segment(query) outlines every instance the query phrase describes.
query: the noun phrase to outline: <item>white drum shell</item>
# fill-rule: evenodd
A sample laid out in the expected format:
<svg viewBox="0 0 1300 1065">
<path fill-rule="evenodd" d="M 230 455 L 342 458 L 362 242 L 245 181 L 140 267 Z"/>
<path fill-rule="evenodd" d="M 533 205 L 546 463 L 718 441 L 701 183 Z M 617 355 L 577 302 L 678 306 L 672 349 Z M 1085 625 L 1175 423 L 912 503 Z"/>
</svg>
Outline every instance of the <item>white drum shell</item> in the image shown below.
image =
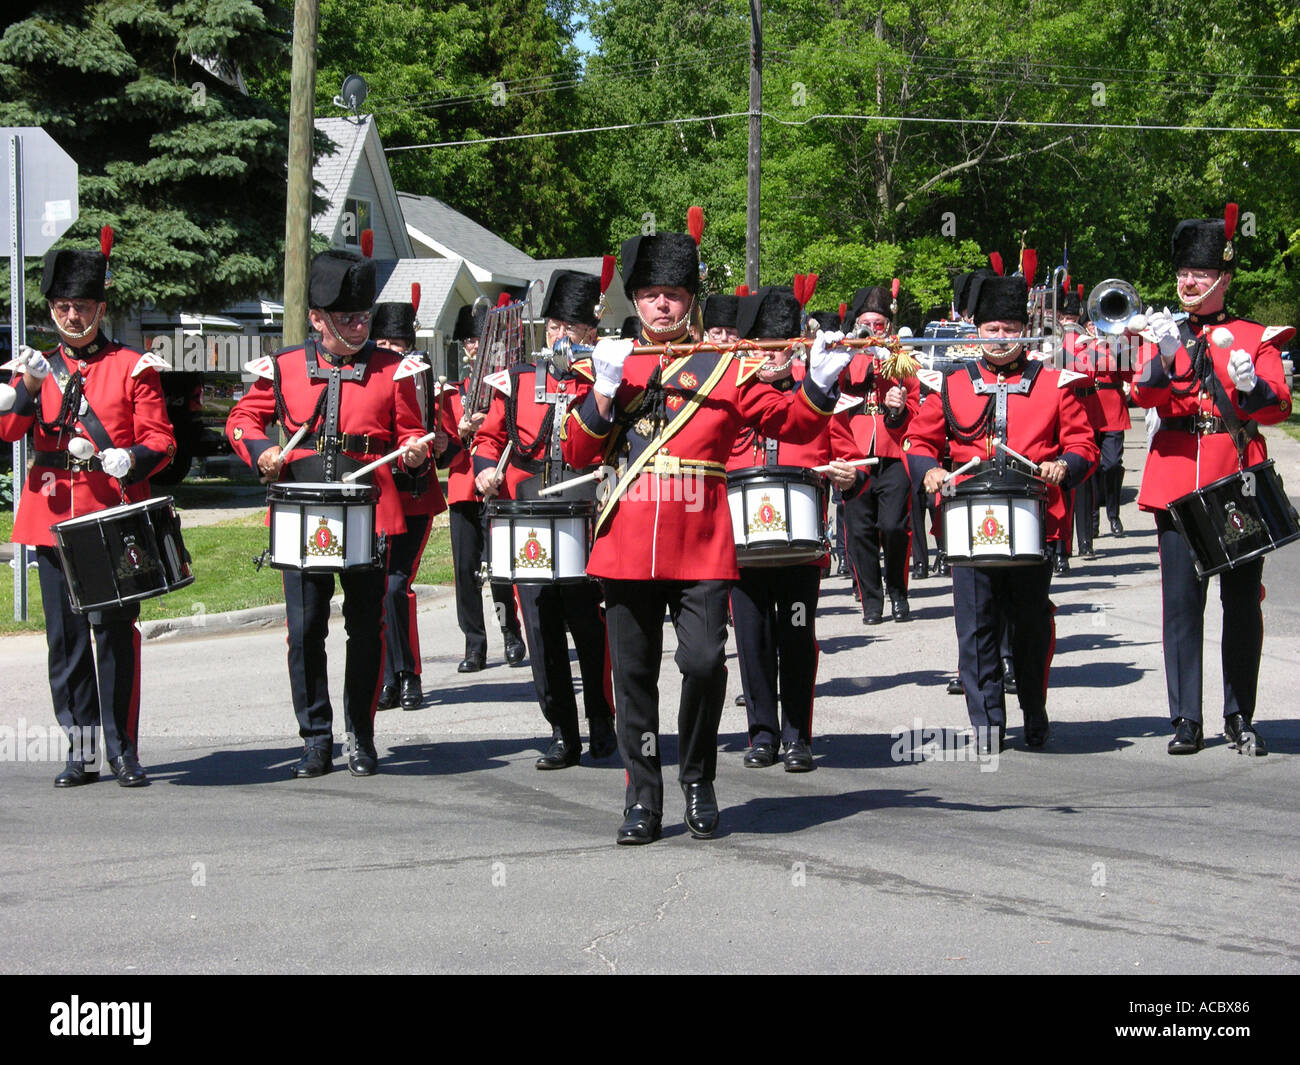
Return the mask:
<svg viewBox="0 0 1300 1065">
<path fill-rule="evenodd" d="M 512 512 L 514 506 L 507 502 L 489 512 L 488 556 L 491 579 L 496 582 L 525 583 L 575 582 L 588 580 L 586 569 L 589 554 L 592 507 L 589 502 L 572 504 L 565 513 Z M 531 508 L 524 502 L 519 509 Z"/>
<path fill-rule="evenodd" d="M 305 482 L 298 484 L 291 482 L 277 486 L 278 496 L 270 498 L 270 562 L 274 568 L 306 570 L 340 570 L 358 567 L 372 567 L 379 561 L 374 529 L 375 507 L 369 486 L 359 484 L 354 492 L 351 485 Z"/>
<path fill-rule="evenodd" d="M 942 514 L 945 552 L 950 563 L 960 565 L 1005 565 L 1038 563 L 1045 559 L 1044 542 L 1045 507 L 1042 500 L 1027 496 L 992 491 L 944 497 Z"/>
<path fill-rule="evenodd" d="M 768 476 L 747 475 L 742 478 L 728 481 L 727 494 L 739 565 L 815 563 L 830 549 L 825 532 L 824 492 L 819 483 L 800 477 L 785 475 L 774 467 Z"/>
</svg>

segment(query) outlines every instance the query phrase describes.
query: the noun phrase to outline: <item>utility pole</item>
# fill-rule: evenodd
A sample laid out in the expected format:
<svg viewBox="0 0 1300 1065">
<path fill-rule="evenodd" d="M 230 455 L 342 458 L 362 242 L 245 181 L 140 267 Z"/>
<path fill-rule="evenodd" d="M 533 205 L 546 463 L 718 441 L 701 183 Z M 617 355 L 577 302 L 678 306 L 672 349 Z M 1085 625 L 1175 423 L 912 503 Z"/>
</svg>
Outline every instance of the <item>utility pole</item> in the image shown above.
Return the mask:
<svg viewBox="0 0 1300 1065">
<path fill-rule="evenodd" d="M 290 347 L 306 340 L 307 322 L 308 273 L 311 256 L 311 200 L 317 41 L 319 25 L 319 0 L 295 0 L 292 58 L 285 243 L 283 344 Z"/>
<path fill-rule="evenodd" d="M 749 0 L 751 27 L 751 48 L 749 82 L 749 120 L 748 143 L 746 253 L 745 280 L 751 291 L 757 290 L 759 282 L 759 230 L 760 208 L 762 53 L 761 0 Z"/>
</svg>

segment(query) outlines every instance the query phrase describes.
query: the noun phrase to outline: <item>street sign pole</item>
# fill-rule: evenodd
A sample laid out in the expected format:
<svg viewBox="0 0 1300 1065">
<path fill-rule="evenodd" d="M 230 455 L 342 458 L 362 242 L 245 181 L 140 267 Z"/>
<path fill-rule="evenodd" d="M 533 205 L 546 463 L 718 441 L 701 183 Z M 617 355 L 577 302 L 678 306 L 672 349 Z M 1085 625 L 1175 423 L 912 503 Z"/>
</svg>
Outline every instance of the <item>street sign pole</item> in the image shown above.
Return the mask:
<svg viewBox="0 0 1300 1065">
<path fill-rule="evenodd" d="M 8 138 L 8 159 L 10 254 L 11 352 L 16 357 L 26 338 L 25 327 L 22 179 L 22 136 L 11 132 Z M 28 616 L 28 546 L 15 543 L 13 557 L 14 574 L 13 595 L 15 620 L 26 621 Z M 27 438 L 25 433 L 13 446 L 13 510 L 16 517 L 27 466 Z"/>
</svg>

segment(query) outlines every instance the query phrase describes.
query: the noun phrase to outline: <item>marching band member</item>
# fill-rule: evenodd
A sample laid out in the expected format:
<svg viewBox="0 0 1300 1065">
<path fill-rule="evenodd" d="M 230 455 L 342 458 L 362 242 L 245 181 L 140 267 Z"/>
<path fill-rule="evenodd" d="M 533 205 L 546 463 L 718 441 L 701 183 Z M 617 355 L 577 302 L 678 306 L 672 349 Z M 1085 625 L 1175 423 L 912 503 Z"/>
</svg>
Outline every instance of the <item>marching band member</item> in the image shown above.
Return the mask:
<svg viewBox="0 0 1300 1065">
<path fill-rule="evenodd" d="M 65 767 L 54 779 L 56 788 L 80 786 L 98 779 L 98 731 L 102 726 L 105 754 L 120 787 L 147 786 L 148 778 L 138 759 L 141 642 L 138 601 L 85 613 L 75 612 L 51 524 L 150 497 L 148 478 L 166 465 L 175 453 L 175 438 L 166 412 L 158 371 L 161 360 L 112 341 L 101 331 L 112 230 L 105 226 L 99 251 L 52 249 L 45 257 L 41 289 L 61 343 L 47 355 L 19 344 L 12 408 L 0 418 L 0 438 L 10 443 L 33 431 L 34 459 L 21 494 L 12 535 L 13 542 L 35 547 L 48 647 L 48 669 L 55 717 L 71 744 Z M 69 442 L 88 439 L 97 454 L 83 461 L 70 453 Z"/>
<path fill-rule="evenodd" d="M 714 789 L 718 730 L 726 689 L 725 647 L 728 587 L 738 576 L 724 465 L 739 429 L 752 424 L 765 435 L 807 441 L 822 432 L 847 354 L 827 350 L 824 336 L 814 343 L 808 375 L 799 390 L 783 393 L 756 380 L 764 360 L 703 352 L 675 357 L 637 354 L 632 341 L 605 339 L 593 351 L 594 387 L 565 423 L 564 458 L 576 469 L 603 460 L 619 469 L 618 483 L 599 512 L 588 572 L 603 581 L 614 681 L 618 746 L 628 774 L 626 805 L 618 843 L 647 844 L 661 835 L 663 788 L 659 743 L 658 678 L 665 610 L 677 631 L 676 661 L 683 675 L 679 712 L 680 780 L 686 802 L 686 826 L 695 838 L 708 838 L 718 831 L 719 811 Z M 692 234 L 666 233 L 632 238 L 622 246 L 623 285 L 641 320 L 641 343 L 677 342 L 686 335 L 700 280 L 697 242 L 704 223 L 696 208 L 689 212 Z"/>
<path fill-rule="evenodd" d="M 1027 359 L 1024 344 L 987 344 L 979 361 L 952 372 L 914 418 L 904 444 L 913 477 L 921 477 L 927 492 L 939 491 L 948 476 L 937 464 L 946 444 L 956 466 L 972 458 L 1001 464 L 1006 459 L 994 444 L 999 441 L 1037 464 L 1037 473 L 1049 486 L 1047 539 L 1066 517 L 1060 489 L 1081 482 L 1097 458 L 1097 451 L 1083 407 L 1066 385 L 1070 379 L 1041 362 Z M 1004 611 L 1011 626 L 1014 663 L 1028 747 L 1042 747 L 1050 729 L 1045 707 L 1048 675 L 1054 640 L 1053 610 L 1049 597 L 1052 568 L 1045 559 L 1041 564 L 1003 568 L 953 567 L 954 612 L 959 644 L 959 671 L 978 745 L 985 751 L 1003 748 L 1006 720 L 998 641 L 998 612 Z M 971 301 L 980 337 L 997 338 L 1023 336 L 1027 318 L 1028 287 L 1023 277 L 992 276 L 973 281 Z"/>
<path fill-rule="evenodd" d="M 1225 299 L 1238 261 L 1232 239 L 1237 215 L 1237 204 L 1229 204 L 1224 219 L 1180 221 L 1172 236 L 1172 256 L 1179 300 L 1189 317 L 1177 324 L 1166 309 L 1146 316 L 1158 350 L 1134 379 L 1133 394 L 1138 405 L 1155 409 L 1161 418 L 1144 469 L 1138 505 L 1155 515 L 1160 557 L 1163 611 L 1163 646 L 1167 688 L 1174 735 L 1168 747 L 1170 755 L 1194 754 L 1203 748 L 1202 685 L 1203 626 L 1208 580 L 1198 578 L 1190 550 L 1166 509 L 1170 502 L 1268 457 L 1258 426 L 1280 423 L 1291 413 L 1291 400 L 1281 365 L 1279 347 L 1294 335 L 1294 329 L 1263 326 L 1230 314 Z M 1222 664 L 1224 687 L 1224 734 L 1241 753 L 1267 754 L 1267 747 L 1253 724 L 1262 642 L 1262 557 L 1219 574 L 1223 611 Z"/>
<path fill-rule="evenodd" d="M 919 384 L 914 375 L 891 381 L 880 370 L 880 360 L 868 350 L 855 355 L 842 382 L 846 395 L 863 396 L 861 404 L 835 416 L 847 426 L 857 445 L 852 457 L 878 457 L 864 489 L 845 499 L 848 553 L 861 595 L 864 625 L 878 625 L 884 620 L 884 596 L 889 593 L 892 619 L 901 623 L 911 619 L 907 593 L 912 487 L 901 446 L 907 421 L 919 408 Z M 889 290 L 879 286 L 860 289 L 855 293 L 846 320 L 878 337 L 890 332 L 894 304 Z M 885 563 L 883 585 L 880 560 L 882 549 Z"/>
<path fill-rule="evenodd" d="M 602 290 L 599 276 L 561 269 L 553 274 L 541 316 L 546 320 L 547 348 L 556 353 L 535 366 L 524 364 L 510 370 L 508 388 L 497 395 L 478 434 L 474 459 L 477 489 L 485 498 L 536 499 L 538 490 L 571 478 L 575 472 L 565 465 L 560 449 L 560 434 L 568 410 L 583 403 L 594 377 L 589 357 L 570 362 L 563 346 L 556 352 L 555 343 L 566 337 L 570 344 L 590 345 L 595 342 Z M 556 770 L 579 764 L 582 748 L 566 633 L 567 624 L 578 655 L 592 758 L 603 760 L 618 750 L 613 728 L 612 687 L 600 587 L 594 579 L 579 583 L 519 583 L 515 585 L 523 617 L 535 687 L 544 717 L 553 729 L 551 746 L 535 763 L 538 770 Z M 583 493 L 576 489 L 560 498 L 570 500 L 595 498 L 595 485 Z M 498 461 L 509 445 L 510 453 L 504 478 L 495 471 Z"/>
<path fill-rule="evenodd" d="M 313 258 L 309 287 L 309 320 L 320 337 L 268 357 L 269 379 L 261 376 L 232 410 L 225 427 L 235 453 L 265 478 L 330 482 L 405 443 L 401 462 L 408 472 L 419 474 L 429 458 L 429 446 L 419 441 L 425 430 L 411 379 L 395 380 L 401 357 L 368 341 L 375 290 L 375 265 L 369 258 L 330 249 Z M 283 569 L 290 682 L 304 753 L 290 773 L 301 779 L 329 773 L 333 763 L 333 714 L 328 691 L 325 644 L 334 579 L 334 571 Z M 339 569 L 347 643 L 344 696 L 345 726 L 349 736 L 348 767 L 353 776 L 368 776 L 378 772 L 373 725 L 384 657 L 384 612 L 386 565 Z M 381 536 L 395 537 L 407 529 L 389 465 L 380 465 L 372 474 L 379 491 L 374 527 Z M 287 433 L 307 425 L 309 435 L 287 454 L 268 440 L 266 428 L 277 419 Z"/>
<path fill-rule="evenodd" d="M 424 699 L 420 679 L 422 668 L 418 629 L 416 597 L 412 588 L 435 516 L 447 508 L 437 476 L 432 470 L 423 476 L 412 475 L 394 464 L 393 476 L 401 501 L 407 531 L 389 538 L 389 560 L 385 605 L 386 631 L 383 682 L 377 706 L 380 710 L 401 706 L 403 710 L 417 710 Z M 388 302 L 375 304 L 370 333 L 377 347 L 405 356 L 415 350 L 419 286 L 412 284 L 412 302 Z M 424 426 L 437 423 L 441 431 L 433 443 L 440 464 L 449 456 L 450 436 L 438 420 L 440 402 L 430 367 L 412 378 Z"/>
<path fill-rule="evenodd" d="M 458 625 L 465 638 L 465 658 L 457 665 L 460 673 L 478 672 L 486 668 L 488 645 L 480 574 L 485 546 L 484 505 L 476 488 L 470 443 L 453 454 L 448 469 L 449 524 L 454 573 Z M 448 430 L 464 441 L 471 441 L 487 414 L 480 411 L 467 416 L 464 409 L 465 397 L 487 315 L 486 306 L 476 311 L 467 305 L 459 310 L 453 338 L 461 343 L 466 361 L 466 377 L 456 388 L 448 389 L 444 411 Z M 526 655 L 512 585 L 490 583 L 496 619 L 502 632 L 506 661 L 511 667 L 521 666 Z"/>
<path fill-rule="evenodd" d="M 1067 275 L 1058 302 L 1059 319 L 1055 324 L 1061 347 L 1061 366 L 1081 376 L 1071 387 L 1083 405 L 1094 434 L 1094 438 L 1100 447 L 1102 430 L 1106 416 L 1098 396 L 1096 377 L 1099 362 L 1093 349 L 1079 326 L 1084 310 L 1082 299 L 1082 283 L 1076 290 L 1072 289 Z M 1080 558 L 1093 558 L 1096 514 L 1096 483 L 1100 474 L 1094 473 L 1078 485 L 1068 496 Z M 1060 542 L 1064 550 L 1055 559 L 1054 569 L 1057 574 L 1068 573 L 1068 527 L 1065 536 Z"/>
</svg>

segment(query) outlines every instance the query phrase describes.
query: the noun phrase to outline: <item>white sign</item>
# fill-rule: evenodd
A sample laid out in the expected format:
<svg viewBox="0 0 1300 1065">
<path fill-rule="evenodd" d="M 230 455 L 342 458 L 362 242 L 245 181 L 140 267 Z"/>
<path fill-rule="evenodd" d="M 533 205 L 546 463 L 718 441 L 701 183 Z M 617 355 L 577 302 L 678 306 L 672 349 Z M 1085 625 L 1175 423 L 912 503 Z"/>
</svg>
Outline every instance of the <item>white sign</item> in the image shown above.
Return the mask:
<svg viewBox="0 0 1300 1065">
<path fill-rule="evenodd" d="M 0 178 L 0 255 L 11 255 L 13 251 L 10 227 L 10 199 L 9 176 L 13 164 L 10 154 L 10 139 L 15 135 L 21 137 L 23 250 L 25 257 L 41 257 L 78 218 L 78 164 L 40 127 L 0 127 L 0 156 L 6 171 Z"/>
</svg>

